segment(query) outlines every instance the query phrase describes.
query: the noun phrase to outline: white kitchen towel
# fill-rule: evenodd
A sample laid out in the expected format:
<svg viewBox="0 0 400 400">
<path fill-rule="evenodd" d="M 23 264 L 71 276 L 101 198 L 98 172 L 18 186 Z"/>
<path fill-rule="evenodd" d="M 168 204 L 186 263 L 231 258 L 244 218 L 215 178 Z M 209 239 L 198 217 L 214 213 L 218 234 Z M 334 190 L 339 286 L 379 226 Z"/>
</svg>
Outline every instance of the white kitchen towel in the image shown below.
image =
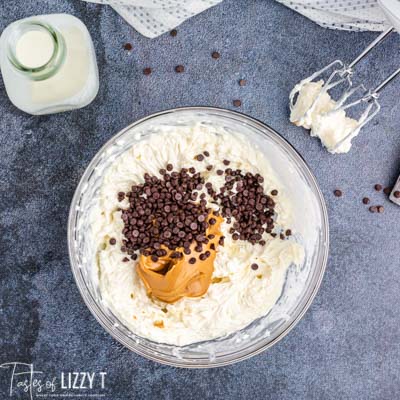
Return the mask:
<svg viewBox="0 0 400 400">
<path fill-rule="evenodd" d="M 386 29 L 391 25 L 386 18 L 376 0 L 276 0 L 298 12 L 322 26 L 334 29 L 349 30 L 361 30 L 382 31 Z"/>
<path fill-rule="evenodd" d="M 187 19 L 221 2 L 223 0 L 84 0 L 91 2 L 110 5 L 133 27 L 142 34 L 150 38 L 156 37 L 176 27 Z"/>
</svg>

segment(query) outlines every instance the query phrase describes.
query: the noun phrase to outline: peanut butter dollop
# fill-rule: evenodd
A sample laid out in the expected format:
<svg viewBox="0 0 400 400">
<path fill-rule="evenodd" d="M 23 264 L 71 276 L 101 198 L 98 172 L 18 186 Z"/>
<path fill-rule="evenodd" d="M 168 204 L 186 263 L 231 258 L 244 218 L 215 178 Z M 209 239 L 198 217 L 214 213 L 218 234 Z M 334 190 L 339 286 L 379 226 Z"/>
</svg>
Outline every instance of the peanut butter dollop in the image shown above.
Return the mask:
<svg viewBox="0 0 400 400">
<path fill-rule="evenodd" d="M 147 290 L 148 294 L 168 303 L 173 303 L 184 297 L 198 297 L 206 293 L 211 282 L 211 278 L 214 270 L 214 262 L 216 255 L 216 251 L 221 235 L 220 226 L 223 220 L 222 216 L 212 216 L 217 222 L 207 228 L 206 235 L 214 235 L 207 245 L 203 245 L 202 253 L 198 253 L 193 249 L 197 246 L 195 241 L 191 246 L 191 254 L 185 255 L 182 247 L 172 251 L 164 247 L 167 251 L 167 255 L 158 258 L 157 262 L 152 261 L 150 256 L 141 255 L 137 267 L 137 271 Z M 171 254 L 175 251 L 184 253 L 182 258 L 171 258 Z M 209 257 L 204 260 L 200 260 L 199 256 L 207 251 L 211 253 Z M 188 261 L 193 257 L 197 261 L 193 264 Z"/>
</svg>

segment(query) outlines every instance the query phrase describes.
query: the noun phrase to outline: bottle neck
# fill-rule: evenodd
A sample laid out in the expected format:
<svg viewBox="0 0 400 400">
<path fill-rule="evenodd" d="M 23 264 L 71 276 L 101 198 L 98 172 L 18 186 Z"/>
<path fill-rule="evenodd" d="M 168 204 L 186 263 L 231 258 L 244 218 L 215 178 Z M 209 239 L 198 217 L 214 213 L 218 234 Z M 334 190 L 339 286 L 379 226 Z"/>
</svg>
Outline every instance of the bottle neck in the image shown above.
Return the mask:
<svg viewBox="0 0 400 400">
<path fill-rule="evenodd" d="M 35 21 L 31 20 L 17 24 L 10 34 L 8 41 L 8 59 L 15 70 L 22 74 L 30 80 L 39 81 L 47 79 L 55 75 L 59 70 L 64 62 L 66 53 L 66 48 L 64 38 L 58 31 L 48 24 L 41 21 Z M 30 58 L 25 53 L 27 52 L 35 58 Z"/>
</svg>

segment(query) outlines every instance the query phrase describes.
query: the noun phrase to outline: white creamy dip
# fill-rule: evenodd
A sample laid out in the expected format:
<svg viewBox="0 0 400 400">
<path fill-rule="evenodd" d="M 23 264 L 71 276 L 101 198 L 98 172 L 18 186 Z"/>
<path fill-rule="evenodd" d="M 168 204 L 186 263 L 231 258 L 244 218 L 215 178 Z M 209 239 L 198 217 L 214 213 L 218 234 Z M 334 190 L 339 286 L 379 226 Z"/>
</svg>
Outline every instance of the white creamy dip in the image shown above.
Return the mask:
<svg viewBox="0 0 400 400">
<path fill-rule="evenodd" d="M 358 135 L 360 129 L 358 127 L 359 121 L 346 116 L 346 112 L 340 109 L 336 109 L 337 104 L 326 91 L 320 93 L 325 81 L 321 80 L 317 82 L 302 81 L 294 87 L 291 96 L 298 91 L 297 101 L 291 110 L 290 121 L 296 125 L 301 126 L 307 129 L 311 129 L 310 134 L 314 137 L 319 137 L 322 143 L 330 153 L 347 153 L 351 147 L 351 140 Z M 345 141 L 344 139 L 351 133 L 351 134 Z"/>
<path fill-rule="evenodd" d="M 230 168 L 260 174 L 264 177 L 264 189 L 267 194 L 275 188 L 280 193 L 275 197 L 277 218 L 276 225 L 283 229 L 291 228 L 292 218 L 290 203 L 263 154 L 256 149 L 240 136 L 200 125 L 190 127 L 172 128 L 164 127 L 163 132 L 155 134 L 141 141 L 117 158 L 105 172 L 98 199 L 91 213 L 91 225 L 95 255 L 95 266 L 101 293 L 105 302 L 129 329 L 137 335 L 159 342 L 180 346 L 224 336 L 245 327 L 256 319 L 267 314 L 275 304 L 281 295 L 288 267 L 293 264 L 300 265 L 304 258 L 304 248 L 292 238 L 283 240 L 264 234 L 265 246 L 251 244 L 244 241 L 232 241 L 227 222 L 222 223 L 222 231 L 226 238 L 225 245 L 218 247 L 214 267 L 213 280 L 206 294 L 198 298 L 184 298 L 172 304 L 168 304 L 148 296 L 143 283 L 136 272 L 136 261 L 122 262 L 126 254 L 121 251 L 123 223 L 119 209 L 128 206 L 127 200 L 118 203 L 117 192 L 128 191 L 133 184 L 144 183 L 143 173 L 160 176 L 159 170 L 171 162 L 176 170 L 193 166 L 217 189 L 223 185 L 225 177 L 216 175 L 216 169 L 224 169 L 223 160 L 230 159 Z M 206 149 L 211 155 L 202 162 L 195 160 L 195 156 Z M 117 245 L 109 245 L 110 237 L 116 238 Z M 259 268 L 255 271 L 250 268 L 252 263 L 257 263 Z M 206 165 L 214 165 L 213 171 L 206 171 Z"/>
</svg>

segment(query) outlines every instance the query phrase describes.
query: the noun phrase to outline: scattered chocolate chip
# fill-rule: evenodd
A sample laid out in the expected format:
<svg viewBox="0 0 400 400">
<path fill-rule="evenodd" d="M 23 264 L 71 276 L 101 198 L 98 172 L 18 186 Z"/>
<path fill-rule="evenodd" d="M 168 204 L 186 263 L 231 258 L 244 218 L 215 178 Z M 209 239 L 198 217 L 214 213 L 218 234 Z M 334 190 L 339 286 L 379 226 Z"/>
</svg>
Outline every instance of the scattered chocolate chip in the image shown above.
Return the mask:
<svg viewBox="0 0 400 400">
<path fill-rule="evenodd" d="M 233 100 L 233 105 L 236 107 L 240 107 L 242 104 L 241 100 L 237 99 L 235 100 Z"/>
<path fill-rule="evenodd" d="M 259 267 L 258 264 L 254 263 L 252 264 L 251 265 L 251 269 L 254 270 L 258 270 Z"/>
<path fill-rule="evenodd" d="M 132 254 L 131 257 L 131 259 L 135 261 L 136 259 L 137 261 L 138 255 L 136 254 Z"/>
<path fill-rule="evenodd" d="M 392 189 L 391 187 L 387 187 L 383 189 L 383 191 L 386 195 L 390 195 L 390 194 L 392 190 Z"/>
<path fill-rule="evenodd" d="M 115 238 L 111 238 L 110 237 L 109 242 L 111 245 L 115 245 L 116 243 L 116 239 Z"/>
<path fill-rule="evenodd" d="M 150 75 L 152 73 L 152 69 L 149 67 L 145 68 L 143 70 L 144 75 Z"/>
<path fill-rule="evenodd" d="M 220 53 L 216 51 L 212 52 L 212 58 L 215 59 L 219 59 L 220 57 Z"/>
<path fill-rule="evenodd" d="M 212 165 L 208 165 L 206 168 L 207 171 L 211 171 L 213 168 L 213 166 Z"/>
<path fill-rule="evenodd" d="M 239 85 L 241 86 L 245 86 L 247 83 L 248 82 L 244 79 L 240 79 L 239 81 Z"/>
<path fill-rule="evenodd" d="M 397 191 L 394 191 L 393 195 L 396 199 L 400 198 L 400 191 L 396 190 Z"/>
<path fill-rule="evenodd" d="M 342 197 L 343 193 L 341 190 L 337 189 L 335 190 L 334 191 L 334 195 L 337 197 Z"/>
<path fill-rule="evenodd" d="M 205 151 L 203 152 L 204 156 L 209 157 L 210 155 L 211 154 L 207 151 Z"/>
<path fill-rule="evenodd" d="M 196 258 L 193 257 L 189 259 L 189 263 L 191 264 L 195 264 L 196 262 Z"/>
<path fill-rule="evenodd" d="M 166 168 L 168 172 L 169 171 L 172 171 L 173 169 L 173 165 L 171 164 L 167 164 Z"/>
<path fill-rule="evenodd" d="M 180 73 L 184 72 L 184 67 L 183 65 L 179 65 L 175 67 L 175 71 L 178 73 Z"/>
<path fill-rule="evenodd" d="M 382 205 L 378 205 L 380 206 L 377 206 L 377 209 L 378 213 L 383 213 L 384 211 L 384 207 Z"/>
<path fill-rule="evenodd" d="M 287 229 L 285 233 L 287 237 L 288 236 L 291 236 L 292 235 L 292 231 L 289 229 Z"/>
<path fill-rule="evenodd" d="M 196 155 L 195 158 L 197 161 L 203 161 L 204 159 L 204 155 L 200 154 L 198 155 Z"/>
<path fill-rule="evenodd" d="M 222 170 L 218 170 L 216 171 L 217 175 L 221 176 L 222 175 L 223 175 L 224 172 Z"/>
<path fill-rule="evenodd" d="M 129 262 L 129 258 L 127 257 L 125 257 L 121 260 L 124 262 Z"/>
<path fill-rule="evenodd" d="M 278 195 L 278 190 L 274 190 L 276 189 L 272 190 L 271 193 L 270 191 L 271 195 L 275 196 Z"/>
<path fill-rule="evenodd" d="M 376 184 L 375 183 L 374 188 L 376 191 L 381 191 L 383 187 L 381 184 Z"/>
<path fill-rule="evenodd" d="M 376 213 L 378 210 L 376 206 L 371 206 L 370 208 L 369 206 L 369 211 L 372 213 Z"/>
<path fill-rule="evenodd" d="M 127 43 L 125 44 L 124 45 L 124 49 L 128 51 L 131 51 L 133 47 L 131 43 Z"/>
<path fill-rule="evenodd" d="M 279 236 L 281 240 L 284 240 L 285 238 L 284 234 L 282 233 L 281 232 Z"/>
<path fill-rule="evenodd" d="M 370 203 L 370 199 L 368 197 L 364 197 L 362 200 L 363 204 L 368 205 Z"/>
<path fill-rule="evenodd" d="M 170 31 L 170 35 L 173 37 L 176 37 L 177 35 L 177 31 L 178 30 L 174 29 Z"/>
<path fill-rule="evenodd" d="M 227 166 L 231 163 L 230 162 L 229 160 L 223 160 L 223 164 Z"/>
</svg>

